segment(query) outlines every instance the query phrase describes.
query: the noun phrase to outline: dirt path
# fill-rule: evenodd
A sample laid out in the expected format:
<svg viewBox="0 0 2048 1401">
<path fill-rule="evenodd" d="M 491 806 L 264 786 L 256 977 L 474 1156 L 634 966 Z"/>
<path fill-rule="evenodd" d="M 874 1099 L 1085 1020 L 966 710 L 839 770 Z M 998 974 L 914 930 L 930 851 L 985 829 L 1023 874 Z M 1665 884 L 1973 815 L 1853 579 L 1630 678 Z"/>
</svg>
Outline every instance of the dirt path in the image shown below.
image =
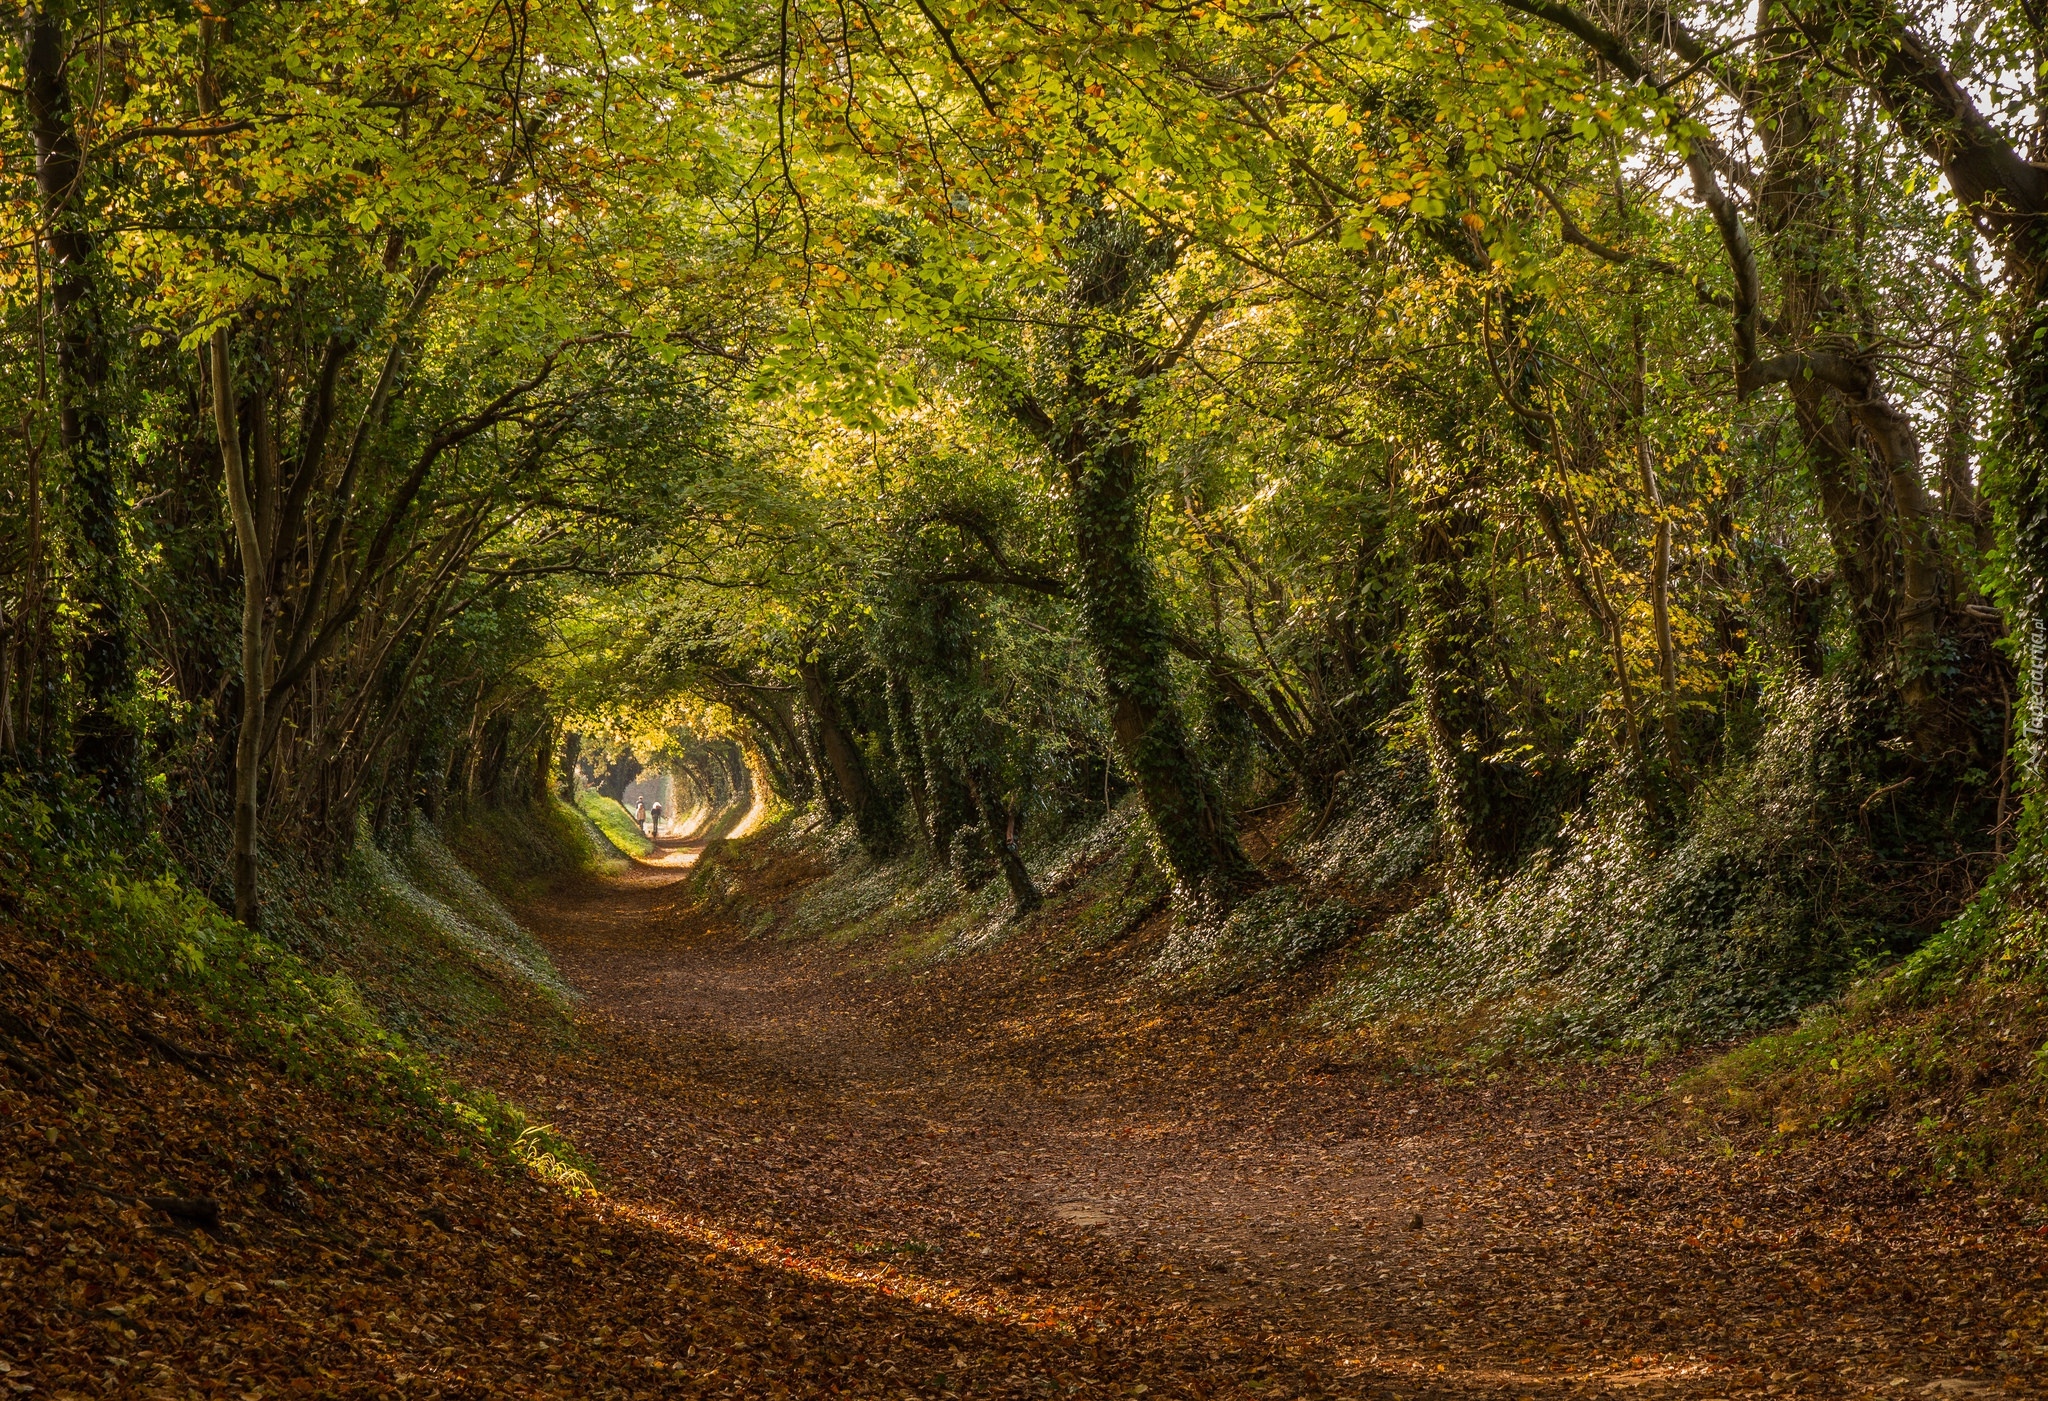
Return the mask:
<svg viewBox="0 0 2048 1401">
<path fill-rule="evenodd" d="M 1246 1381 L 1248 1394 L 1413 1395 L 2041 1395 L 2048 1368 L 2043 1241 L 1998 1207 L 1913 1190 L 1903 1145 L 1867 1140 L 1825 1158 L 1736 1159 L 1673 1145 L 1657 1084 L 1617 1071 L 1518 1072 L 1489 1086 L 1393 1083 L 1334 1064 L 1241 1007 L 1160 1002 L 1016 946 L 912 976 L 845 948 L 744 938 L 679 899 L 696 846 L 671 838 L 661 861 L 528 911 L 538 935 L 587 1002 L 590 1050 L 573 1058 L 497 1060 L 473 1066 L 589 1147 L 611 1195 L 792 1273 L 873 1287 L 976 1319 L 1060 1325 L 1118 1348 L 1180 1349 L 1222 1389 Z M 929 1384 L 973 1393 L 978 1378 L 958 1375 Z"/>
</svg>

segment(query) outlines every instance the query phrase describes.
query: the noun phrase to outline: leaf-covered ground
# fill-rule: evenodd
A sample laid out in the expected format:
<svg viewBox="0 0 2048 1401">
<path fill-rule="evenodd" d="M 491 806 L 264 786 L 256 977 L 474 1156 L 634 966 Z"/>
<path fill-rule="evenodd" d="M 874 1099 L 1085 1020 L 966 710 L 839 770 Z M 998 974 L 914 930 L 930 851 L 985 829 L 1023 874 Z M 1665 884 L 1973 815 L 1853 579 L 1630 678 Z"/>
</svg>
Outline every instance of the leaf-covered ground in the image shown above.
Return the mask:
<svg viewBox="0 0 2048 1401">
<path fill-rule="evenodd" d="M 676 867 L 639 867 L 627 880 L 560 895 L 529 913 L 560 969 L 588 994 L 580 1051 L 505 1043 L 461 1067 L 564 1130 L 596 1160 L 599 1192 L 572 1196 L 428 1135 L 418 1116 L 341 1102 L 245 1062 L 180 1006 L 110 984 L 72 954 L 25 944 L 1 966 L 0 1381 L 24 1396 L 1438 1396 L 2039 1395 L 2048 1366 L 2048 1240 L 2002 1203 L 1922 1193 L 1911 1144 L 1869 1136 L 1791 1157 L 1726 1156 L 1695 1144 L 1651 1082 L 1623 1071 L 1518 1070 L 1487 1086 L 1390 1081 L 1286 1030 L 1273 1005 L 1166 1000 L 1021 936 L 995 951 L 911 974 L 857 948 L 751 939 L 683 899 Z M 765 846 L 724 860 L 757 902 L 788 894 L 807 873 Z"/>
</svg>

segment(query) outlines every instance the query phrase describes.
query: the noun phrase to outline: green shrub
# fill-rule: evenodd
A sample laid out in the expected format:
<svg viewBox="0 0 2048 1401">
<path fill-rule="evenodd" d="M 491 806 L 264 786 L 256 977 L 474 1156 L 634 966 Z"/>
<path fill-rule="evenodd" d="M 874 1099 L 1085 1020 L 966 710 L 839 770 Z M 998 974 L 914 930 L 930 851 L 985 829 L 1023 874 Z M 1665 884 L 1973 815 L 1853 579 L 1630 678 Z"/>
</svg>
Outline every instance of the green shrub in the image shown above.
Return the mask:
<svg viewBox="0 0 2048 1401">
<path fill-rule="evenodd" d="M 542 1179 L 577 1192 L 592 1190 L 593 1165 L 567 1140 L 561 1137 L 550 1125 L 531 1123 L 520 1108 L 487 1091 L 468 1091 L 461 1102 L 452 1105 L 452 1113 L 501 1155 L 519 1163 Z"/>
</svg>

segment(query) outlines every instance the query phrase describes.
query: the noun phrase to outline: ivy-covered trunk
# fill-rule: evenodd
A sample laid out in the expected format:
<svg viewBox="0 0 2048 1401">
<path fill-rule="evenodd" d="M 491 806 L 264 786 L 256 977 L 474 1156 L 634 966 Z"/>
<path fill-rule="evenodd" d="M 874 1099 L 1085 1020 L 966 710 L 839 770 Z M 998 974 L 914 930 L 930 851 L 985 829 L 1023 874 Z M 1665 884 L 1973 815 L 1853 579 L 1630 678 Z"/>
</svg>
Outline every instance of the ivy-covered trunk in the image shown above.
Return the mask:
<svg viewBox="0 0 2048 1401">
<path fill-rule="evenodd" d="M 1474 500 L 1479 486 L 1477 467 L 1468 467 L 1419 503 L 1417 512 L 1412 649 L 1415 682 L 1422 705 L 1440 822 L 1464 858 L 1484 874 L 1502 870 L 1516 853 L 1521 826 L 1498 738 L 1484 670 L 1486 613 L 1471 591 L 1465 572 L 1484 520 Z"/>
<path fill-rule="evenodd" d="M 820 747 L 863 844 L 871 856 L 880 859 L 893 854 L 899 846 L 900 832 L 896 817 L 873 782 L 866 763 L 820 661 L 809 657 L 798 664 L 807 704 L 817 725 Z"/>
<path fill-rule="evenodd" d="M 252 505 L 243 456 L 226 327 L 219 327 L 209 341 L 210 371 L 218 438 L 223 460 L 224 478 L 243 576 L 241 623 L 241 702 L 235 752 L 232 857 L 236 917 L 251 929 L 260 927 L 261 905 L 258 875 L 261 777 L 266 694 L 269 684 L 267 602 L 269 563 Z M 259 404 L 254 422 L 261 422 L 262 410 Z"/>
<path fill-rule="evenodd" d="M 1084 635 L 1102 680 L 1118 751 L 1136 786 L 1181 900 L 1195 906 L 1223 910 L 1259 881 L 1259 873 L 1242 849 L 1226 802 L 1195 748 L 1175 691 L 1170 666 L 1170 627 L 1152 575 L 1144 505 L 1146 449 L 1138 430 L 1144 399 L 1178 352 L 1161 354 L 1132 331 L 1143 297 L 1176 256 L 1171 240 L 1113 212 L 1099 211 L 1070 240 L 1067 301 L 1072 324 L 1061 336 L 1062 399 L 1054 413 L 1027 396 L 1016 403 L 1019 415 L 1053 453 L 1065 474 Z"/>
<path fill-rule="evenodd" d="M 2025 651 L 2025 721 L 2023 760 L 2033 795 L 2048 795 L 2048 308 L 2041 295 L 2048 290 L 2048 230 L 2039 235 L 2042 257 L 2032 274 L 2032 297 L 2009 334 L 2007 358 L 2008 406 L 2002 446 L 2004 489 L 2010 499 L 2013 525 L 2012 551 L 2021 616 L 2016 621 Z"/>
<path fill-rule="evenodd" d="M 752 808 L 755 798 L 752 766 L 749 764 L 744 747 L 737 742 L 726 741 L 720 746 L 728 776 L 731 800 L 742 813 Z"/>
<path fill-rule="evenodd" d="M 789 693 L 784 690 L 759 690 L 742 681 L 728 687 L 723 693 L 734 708 L 754 722 L 756 733 L 766 741 L 761 752 L 770 765 L 771 777 L 778 776 L 788 791 L 783 795 L 798 807 L 807 806 L 818 794 L 818 784 L 793 715 Z"/>
<path fill-rule="evenodd" d="M 1135 436 L 1134 412 L 1119 413 L 1106 423 L 1096 416 L 1105 406 L 1093 405 L 1066 434 L 1065 462 L 1084 631 L 1102 679 L 1119 754 L 1136 783 L 1164 857 L 1183 899 L 1226 905 L 1257 880 L 1257 871 L 1242 849 L 1220 790 L 1196 751 L 1175 692 L 1170 666 L 1169 628 L 1152 579 L 1144 535 L 1142 495 L 1143 444 Z"/>
<path fill-rule="evenodd" d="M 76 603 L 82 686 L 74 733 L 74 758 L 79 770 L 93 778 L 103 799 L 126 811 L 136 798 L 136 738 L 124 714 L 133 684 L 125 611 L 126 581 L 110 407 L 111 369 L 104 321 L 106 292 L 99 284 L 97 240 L 88 222 L 93 199 L 81 188 L 84 169 L 68 88 L 69 25 L 61 2 L 24 5 L 19 30 L 23 92 L 36 150 L 36 175 L 51 267 L 50 287 L 60 436 L 68 467 L 68 491 L 79 557 Z"/>
<path fill-rule="evenodd" d="M 903 785 L 917 821 L 919 832 L 929 844 L 932 834 L 928 795 L 928 762 L 916 724 L 913 701 L 908 681 L 899 673 L 891 670 L 887 679 L 887 695 L 890 735 Z"/>
<path fill-rule="evenodd" d="M 973 824 L 972 799 L 954 764 L 941 717 L 936 714 L 936 703 L 923 696 L 913 697 L 913 716 L 922 752 L 925 756 L 925 801 L 931 846 L 936 860 L 943 865 L 950 862 L 954 837 L 962 828 Z"/>
<path fill-rule="evenodd" d="M 993 773 L 983 765 L 970 774 L 972 792 L 999 866 L 1011 895 L 1013 915 L 1023 915 L 1039 907 L 1042 898 L 1021 857 L 1020 842 L 1021 815 L 1002 802 L 997 794 Z"/>
<path fill-rule="evenodd" d="M 801 731 L 807 760 L 828 821 L 836 824 L 847 816 L 849 809 L 845 794 L 827 758 L 820 722 L 807 711 L 804 716 Z"/>
</svg>

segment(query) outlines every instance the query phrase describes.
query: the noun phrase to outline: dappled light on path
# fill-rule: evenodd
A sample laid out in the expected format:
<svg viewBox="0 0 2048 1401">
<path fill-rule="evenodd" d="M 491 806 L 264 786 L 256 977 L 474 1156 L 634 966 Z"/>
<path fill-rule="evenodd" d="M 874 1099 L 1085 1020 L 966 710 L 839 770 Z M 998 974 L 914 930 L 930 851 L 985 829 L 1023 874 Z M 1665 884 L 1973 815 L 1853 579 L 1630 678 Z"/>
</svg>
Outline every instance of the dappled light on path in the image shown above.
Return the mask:
<svg viewBox="0 0 2048 1401">
<path fill-rule="evenodd" d="M 2044 1255 L 2032 1238 L 1962 1199 L 1924 1200 L 1899 1174 L 1904 1146 L 1872 1141 L 1837 1159 L 1737 1160 L 1695 1150 L 1676 1137 L 1659 1075 L 1582 1065 L 1517 1072 L 1474 1086 L 1393 1078 L 1342 1061 L 1254 1003 L 1177 1001 L 1048 960 L 1023 936 L 988 953 L 927 969 L 896 967 L 879 950 L 754 935 L 766 905 L 697 900 L 691 879 L 700 848 L 682 840 L 613 883 L 549 900 L 530 919 L 564 974 L 588 994 L 593 1042 L 579 1055 L 482 1061 L 474 1070 L 538 1109 L 595 1155 L 610 1208 L 654 1231 L 775 1273 L 1033 1336 L 1092 1339 L 1089 1356 L 1171 1354 L 1190 1395 L 1496 1396 L 1610 1390 L 1635 1396 L 1846 1395 L 1975 1379 L 2023 1395 L 2008 1341 Z M 718 875 L 772 903 L 817 874 L 772 839 L 722 850 Z"/>
<path fill-rule="evenodd" d="M 738 1231 L 711 1220 L 628 1202 L 614 1203 L 621 1216 L 683 1241 L 813 1282 L 849 1288 L 986 1323 L 1075 1333 L 1115 1326 L 1111 1310 L 1102 1298 L 1083 1296 L 1071 1291 L 1018 1289 L 996 1285 L 950 1286 L 845 1254 L 824 1253 L 778 1237 Z M 1554 1376 L 1495 1366 L 1474 1366 L 1391 1355 L 1382 1357 L 1376 1349 L 1330 1359 L 1342 1372 L 1388 1385 L 1423 1382 L 1464 1392 L 1510 1386 L 1540 1386 L 1561 1380 Z M 1629 1365 L 1592 1372 L 1587 1379 L 1634 1388 L 1665 1381 L 1702 1380 L 1729 1374 L 1729 1367 L 1708 1363 Z"/>
<path fill-rule="evenodd" d="M 623 1216 L 692 1244 L 709 1248 L 814 1281 L 844 1286 L 981 1321 L 1030 1328 L 1074 1328 L 1098 1319 L 1099 1307 L 1049 1293 L 990 1286 L 979 1288 L 947 1287 L 888 1265 L 862 1261 L 846 1253 L 827 1253 L 773 1236 L 737 1230 L 715 1221 L 630 1201 L 614 1203 Z"/>
<path fill-rule="evenodd" d="M 737 840 L 757 828 L 767 813 L 767 804 L 758 793 L 749 793 L 747 806 L 736 815 L 730 808 L 716 809 L 702 803 L 676 820 L 668 830 L 653 838 L 656 850 L 653 854 L 631 858 L 638 865 L 660 869 L 685 870 L 693 866 L 707 845 L 706 832 L 723 822 L 730 825 L 721 840 Z"/>
</svg>

